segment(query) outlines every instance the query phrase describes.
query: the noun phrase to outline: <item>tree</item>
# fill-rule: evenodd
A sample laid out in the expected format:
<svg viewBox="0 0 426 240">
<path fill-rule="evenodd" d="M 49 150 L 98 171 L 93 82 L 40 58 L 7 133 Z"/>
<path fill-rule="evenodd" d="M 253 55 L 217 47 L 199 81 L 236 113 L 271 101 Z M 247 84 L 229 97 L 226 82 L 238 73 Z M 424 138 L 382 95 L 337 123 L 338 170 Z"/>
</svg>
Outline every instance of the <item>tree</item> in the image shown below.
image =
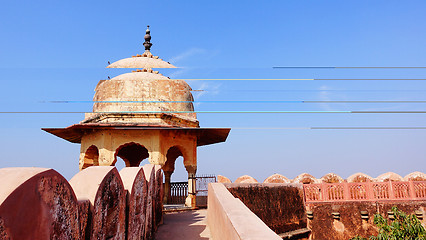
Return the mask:
<svg viewBox="0 0 426 240">
<path fill-rule="evenodd" d="M 394 220 L 390 220 L 386 219 L 380 214 L 376 214 L 374 218 L 374 224 L 379 228 L 379 232 L 377 236 L 372 236 L 368 239 L 373 240 L 426 240 L 426 231 L 419 220 L 414 214 L 408 215 L 401 211 L 399 211 L 397 207 L 392 207 L 391 211 L 394 213 Z M 352 240 L 365 240 L 367 239 L 358 236 L 351 239 Z"/>
</svg>

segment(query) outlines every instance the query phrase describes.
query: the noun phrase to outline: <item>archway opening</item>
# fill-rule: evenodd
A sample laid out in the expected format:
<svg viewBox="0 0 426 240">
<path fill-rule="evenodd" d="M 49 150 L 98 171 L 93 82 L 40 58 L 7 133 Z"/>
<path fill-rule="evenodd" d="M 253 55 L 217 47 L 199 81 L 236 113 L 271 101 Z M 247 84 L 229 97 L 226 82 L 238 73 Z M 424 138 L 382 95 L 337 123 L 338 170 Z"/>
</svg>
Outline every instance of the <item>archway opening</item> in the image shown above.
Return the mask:
<svg viewBox="0 0 426 240">
<path fill-rule="evenodd" d="M 117 157 L 121 158 L 124 162 L 126 167 L 138 167 L 143 160 L 149 157 L 149 153 L 147 149 L 143 146 L 139 144 L 133 142 L 122 145 L 118 148 L 115 153 L 115 158 L 114 165 L 117 161 Z"/>
<path fill-rule="evenodd" d="M 180 156 L 176 158 L 174 164 L 175 164 L 174 171 L 172 175 L 171 180 L 173 182 L 183 182 L 188 180 L 188 173 L 184 165 L 184 160 L 183 156 Z"/>
<path fill-rule="evenodd" d="M 188 175 L 186 170 L 184 166 L 184 154 L 178 146 L 174 146 L 169 148 L 166 155 L 166 162 L 163 168 L 165 176 L 165 196 L 164 203 L 169 204 L 184 204 L 186 198 L 188 194 Z"/>
<path fill-rule="evenodd" d="M 168 165 L 168 168 L 173 170 L 173 173 L 171 179 L 176 182 L 177 181 L 186 181 L 187 179 L 187 174 L 186 170 L 184 166 L 184 157 L 182 152 L 179 147 L 175 146 L 171 147 L 167 152 L 166 159 L 167 157 L 166 165 Z"/>
<path fill-rule="evenodd" d="M 99 152 L 98 148 L 94 145 L 91 145 L 86 151 L 84 156 L 82 169 L 84 169 L 91 166 L 99 166 Z"/>
</svg>

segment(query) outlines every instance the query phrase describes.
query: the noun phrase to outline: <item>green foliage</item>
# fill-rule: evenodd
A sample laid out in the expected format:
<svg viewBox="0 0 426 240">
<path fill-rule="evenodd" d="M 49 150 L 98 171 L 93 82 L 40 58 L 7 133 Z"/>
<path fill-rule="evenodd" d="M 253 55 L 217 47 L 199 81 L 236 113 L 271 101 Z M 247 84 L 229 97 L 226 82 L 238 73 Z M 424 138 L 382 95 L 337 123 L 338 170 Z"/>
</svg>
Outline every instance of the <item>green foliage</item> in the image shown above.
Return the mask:
<svg viewBox="0 0 426 240">
<path fill-rule="evenodd" d="M 426 240 L 426 232 L 418 219 L 414 214 L 408 215 L 403 212 L 398 210 L 397 207 L 392 207 L 392 211 L 394 214 L 394 220 L 389 220 L 385 219 L 382 215 L 376 214 L 374 218 L 374 222 L 379 228 L 379 235 L 370 237 L 370 239 L 375 240 Z"/>
<path fill-rule="evenodd" d="M 357 236 L 350 239 L 351 240 L 365 240 L 367 239 L 359 236 Z"/>
<path fill-rule="evenodd" d="M 415 214 L 408 215 L 403 212 L 398 210 L 397 207 L 392 207 L 392 211 L 394 214 L 394 220 L 385 219 L 382 215 L 378 214 L 375 215 L 374 220 L 375 225 L 379 228 L 379 232 L 377 236 L 371 236 L 369 240 L 426 240 L 426 231 L 418 219 Z M 351 239 L 352 240 L 365 240 L 367 239 L 358 236 Z"/>
</svg>

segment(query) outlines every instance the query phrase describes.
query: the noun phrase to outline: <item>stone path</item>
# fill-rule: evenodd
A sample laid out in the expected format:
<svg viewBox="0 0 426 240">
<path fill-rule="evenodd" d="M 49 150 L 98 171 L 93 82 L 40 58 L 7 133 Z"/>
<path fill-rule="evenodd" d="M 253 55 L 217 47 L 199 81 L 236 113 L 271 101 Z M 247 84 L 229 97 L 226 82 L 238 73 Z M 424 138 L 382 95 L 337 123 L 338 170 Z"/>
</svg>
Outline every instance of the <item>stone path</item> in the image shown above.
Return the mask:
<svg viewBox="0 0 426 240">
<path fill-rule="evenodd" d="M 201 210 L 196 210 L 180 212 L 176 212 L 168 213 L 164 214 L 164 222 L 158 229 L 155 238 L 157 240 L 173 239 L 180 240 L 196 240 L 201 239 L 206 240 L 210 239 L 210 233 L 208 228 L 206 219 L 207 215 L 207 209 L 199 209 Z"/>
</svg>

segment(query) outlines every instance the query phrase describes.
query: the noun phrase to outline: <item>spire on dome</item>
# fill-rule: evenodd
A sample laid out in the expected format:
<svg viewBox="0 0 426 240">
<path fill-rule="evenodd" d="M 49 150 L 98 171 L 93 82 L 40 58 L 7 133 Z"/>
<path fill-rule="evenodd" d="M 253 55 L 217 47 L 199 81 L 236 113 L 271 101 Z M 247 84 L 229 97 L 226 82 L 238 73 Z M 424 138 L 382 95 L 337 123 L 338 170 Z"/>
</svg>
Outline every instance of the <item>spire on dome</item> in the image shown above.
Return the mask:
<svg viewBox="0 0 426 240">
<path fill-rule="evenodd" d="M 147 27 L 146 34 L 144 37 L 145 41 L 143 44 L 145 48 L 146 51 L 150 51 L 150 49 L 152 45 L 151 41 L 150 43 L 151 37 L 149 28 L 149 24 Z"/>
<path fill-rule="evenodd" d="M 176 68 L 176 67 L 160 58 L 158 56 L 154 56 L 150 51 L 152 44 L 150 41 L 151 37 L 149 28 L 149 24 L 147 27 L 146 33 L 144 37 L 145 41 L 143 45 L 145 48 L 145 52 L 142 54 L 138 54 L 129 58 L 122 59 L 112 63 L 108 64 L 107 68 L 141 68 L 145 69 L 150 68 L 150 69 L 155 68 Z"/>
</svg>

